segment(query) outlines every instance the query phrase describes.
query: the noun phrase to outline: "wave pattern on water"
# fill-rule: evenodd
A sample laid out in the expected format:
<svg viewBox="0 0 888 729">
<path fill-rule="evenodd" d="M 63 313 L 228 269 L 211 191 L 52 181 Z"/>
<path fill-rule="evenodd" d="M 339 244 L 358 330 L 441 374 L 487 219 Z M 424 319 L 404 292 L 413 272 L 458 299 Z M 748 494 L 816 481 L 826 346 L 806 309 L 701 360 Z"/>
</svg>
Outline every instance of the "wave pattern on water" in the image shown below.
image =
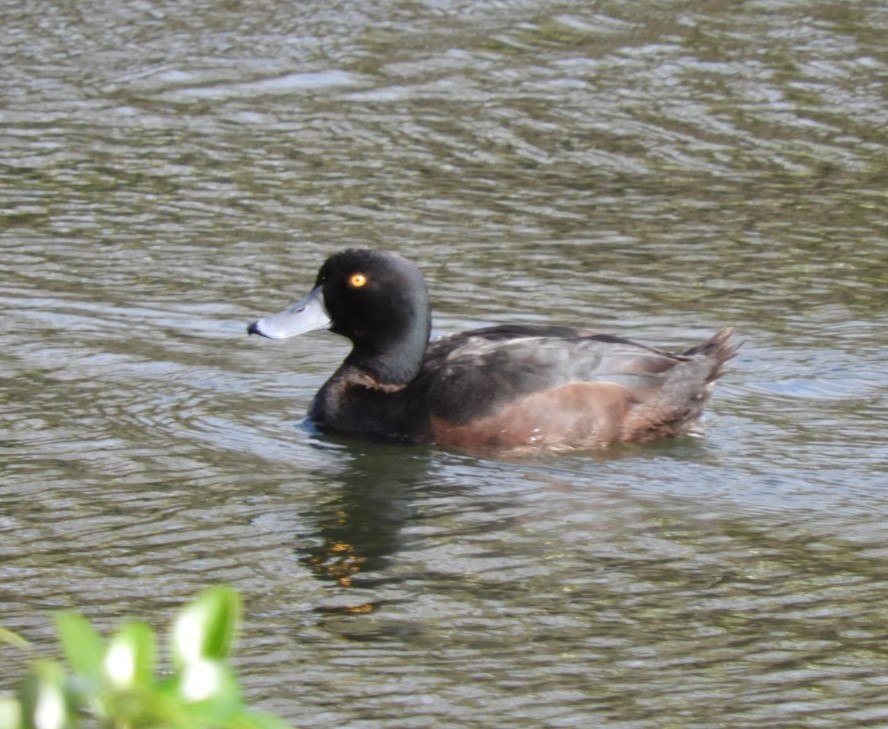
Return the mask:
<svg viewBox="0 0 888 729">
<path fill-rule="evenodd" d="M 40 1 L 0 9 L 6 63 L 0 67 L 3 125 L 0 159 L 3 407 L 0 416 L 0 624 L 47 646 L 50 609 L 78 607 L 107 627 L 131 613 L 157 620 L 207 584 L 228 581 L 245 591 L 248 613 L 240 666 L 251 695 L 300 726 L 455 726 L 683 726 L 864 727 L 885 723 L 886 529 L 886 303 L 884 165 L 888 144 L 884 84 L 888 17 L 877 4 L 622 2 L 311 2 L 97 4 L 89 0 L 63 7 Z M 439 334 L 505 320 L 583 324 L 679 350 L 730 324 L 746 342 L 715 391 L 705 438 L 580 454 L 494 457 L 360 444 L 319 436 L 301 421 L 310 398 L 346 353 L 344 343 L 322 333 L 279 344 L 246 337 L 244 324 L 305 294 L 326 254 L 354 244 L 394 248 L 419 261 L 430 280 Z M 0 671 L 7 686 L 18 675 L 14 657 Z"/>
</svg>

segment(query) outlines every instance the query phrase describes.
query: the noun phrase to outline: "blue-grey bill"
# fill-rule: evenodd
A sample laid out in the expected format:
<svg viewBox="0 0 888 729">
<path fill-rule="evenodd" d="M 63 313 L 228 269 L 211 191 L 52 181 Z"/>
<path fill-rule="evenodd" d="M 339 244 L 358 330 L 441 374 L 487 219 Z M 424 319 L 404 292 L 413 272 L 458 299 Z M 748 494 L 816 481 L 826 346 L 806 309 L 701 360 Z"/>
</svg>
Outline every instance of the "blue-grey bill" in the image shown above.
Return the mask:
<svg viewBox="0 0 888 729">
<path fill-rule="evenodd" d="M 282 339 L 312 331 L 329 327 L 331 321 L 323 300 L 323 286 L 318 286 L 313 291 L 300 301 L 281 311 L 258 320 L 248 326 L 248 332 L 257 334 L 274 339 Z"/>
</svg>

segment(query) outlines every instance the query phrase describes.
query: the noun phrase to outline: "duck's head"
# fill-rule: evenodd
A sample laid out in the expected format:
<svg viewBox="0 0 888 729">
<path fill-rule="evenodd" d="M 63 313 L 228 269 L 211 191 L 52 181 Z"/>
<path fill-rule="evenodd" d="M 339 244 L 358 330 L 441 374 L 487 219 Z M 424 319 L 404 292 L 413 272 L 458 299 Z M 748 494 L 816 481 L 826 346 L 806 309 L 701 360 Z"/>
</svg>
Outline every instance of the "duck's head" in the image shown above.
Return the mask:
<svg viewBox="0 0 888 729">
<path fill-rule="evenodd" d="M 430 332 L 430 306 L 426 285 L 418 268 L 400 255 L 388 251 L 351 249 L 333 255 L 321 266 L 313 289 L 305 298 L 277 313 L 250 323 L 247 332 L 279 340 L 325 327 L 352 340 L 353 349 L 345 364 L 361 368 L 383 384 L 404 384 L 414 378 L 419 370 Z"/>
</svg>

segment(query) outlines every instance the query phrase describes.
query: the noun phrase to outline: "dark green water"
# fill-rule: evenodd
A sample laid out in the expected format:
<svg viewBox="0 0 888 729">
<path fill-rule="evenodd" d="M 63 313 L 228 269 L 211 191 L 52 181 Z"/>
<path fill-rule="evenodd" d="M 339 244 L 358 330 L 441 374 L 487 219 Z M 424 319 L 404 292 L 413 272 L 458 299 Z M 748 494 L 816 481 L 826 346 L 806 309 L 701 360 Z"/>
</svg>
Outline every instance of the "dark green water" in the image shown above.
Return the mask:
<svg viewBox="0 0 888 729">
<path fill-rule="evenodd" d="M 0 335 L 0 624 L 51 650 L 51 611 L 75 606 L 106 627 L 131 614 L 163 626 L 177 606 L 208 584 L 228 581 L 243 592 L 248 610 L 238 665 L 251 700 L 305 727 L 882 727 L 888 725 L 888 387 L 888 99 L 888 10 L 880 2 L 605 2 L 97 3 L 36 2 L 0 8 L 0 298 L 5 324 Z M 325 333 L 277 344 L 245 336 L 244 324 L 305 294 L 324 256 L 354 244 L 391 248 L 420 261 L 432 288 L 438 334 L 503 320 L 580 324 L 670 347 L 685 347 L 730 324 L 746 343 L 715 394 L 706 438 L 586 454 L 496 459 L 438 450 L 383 447 L 321 438 L 298 424 L 314 392 L 345 354 L 344 343 Z M 24 656 L 1 646 L 0 689 L 15 685 Z"/>
</svg>

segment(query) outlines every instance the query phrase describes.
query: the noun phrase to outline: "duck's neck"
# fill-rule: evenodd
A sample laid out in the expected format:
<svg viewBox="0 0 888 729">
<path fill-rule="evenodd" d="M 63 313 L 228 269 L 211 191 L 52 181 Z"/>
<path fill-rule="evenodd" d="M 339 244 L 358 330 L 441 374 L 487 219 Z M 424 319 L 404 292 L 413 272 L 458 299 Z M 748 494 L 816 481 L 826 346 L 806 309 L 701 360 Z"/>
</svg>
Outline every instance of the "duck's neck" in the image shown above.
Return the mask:
<svg viewBox="0 0 888 729">
<path fill-rule="evenodd" d="M 429 327 L 427 319 L 423 324 L 410 330 L 410 336 L 398 337 L 397 341 L 381 342 L 381 347 L 371 347 L 357 341 L 351 353 L 333 375 L 318 392 L 309 410 L 309 418 L 322 429 L 328 429 L 335 432 L 371 435 L 391 440 L 413 442 L 418 433 L 411 408 L 408 385 L 420 373 L 429 335 Z"/>
<path fill-rule="evenodd" d="M 344 369 L 356 369 L 366 373 L 381 385 L 391 386 L 405 385 L 414 379 L 420 371 L 430 336 L 430 313 L 427 306 L 420 308 L 398 326 L 382 336 L 378 334 L 365 338 L 353 338 L 353 349 L 342 365 Z"/>
</svg>

